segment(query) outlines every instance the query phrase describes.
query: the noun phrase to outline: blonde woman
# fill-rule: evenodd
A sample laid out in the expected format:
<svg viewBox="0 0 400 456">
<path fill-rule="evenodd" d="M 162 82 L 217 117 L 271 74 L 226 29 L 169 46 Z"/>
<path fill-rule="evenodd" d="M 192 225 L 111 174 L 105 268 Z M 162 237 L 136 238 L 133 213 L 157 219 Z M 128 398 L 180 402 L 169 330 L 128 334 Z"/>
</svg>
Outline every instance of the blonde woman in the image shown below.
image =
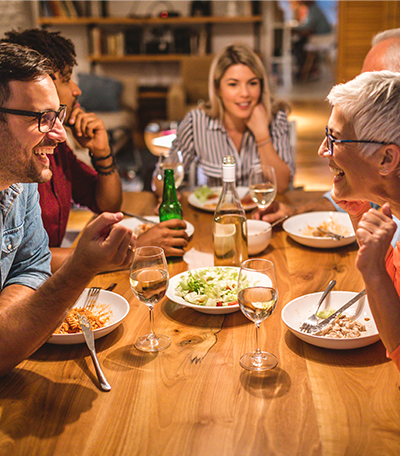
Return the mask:
<svg viewBox="0 0 400 456">
<path fill-rule="evenodd" d="M 275 168 L 278 192 L 285 192 L 292 181 L 295 170 L 295 166 L 289 139 L 289 127 L 285 107 L 272 104 L 266 73 L 260 58 L 246 45 L 236 44 L 225 48 L 215 57 L 210 68 L 209 83 L 209 103 L 188 113 L 179 126 L 172 149 L 182 151 L 185 168 L 195 159 L 202 174 L 206 176 L 208 185 L 212 186 L 221 185 L 222 179 L 222 158 L 226 155 L 233 155 L 236 160 L 236 185 L 247 185 L 251 168 L 260 164 L 264 166 L 269 165 Z"/>
</svg>

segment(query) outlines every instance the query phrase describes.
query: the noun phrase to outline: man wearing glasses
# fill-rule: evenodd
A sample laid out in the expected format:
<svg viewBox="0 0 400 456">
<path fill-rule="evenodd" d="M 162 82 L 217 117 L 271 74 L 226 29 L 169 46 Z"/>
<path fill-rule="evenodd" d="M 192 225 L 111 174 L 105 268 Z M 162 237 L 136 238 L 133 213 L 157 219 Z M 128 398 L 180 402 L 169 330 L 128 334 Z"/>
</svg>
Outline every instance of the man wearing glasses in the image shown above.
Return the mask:
<svg viewBox="0 0 400 456">
<path fill-rule="evenodd" d="M 80 205 L 89 207 L 94 212 L 110 211 L 114 212 L 120 209 L 122 197 L 121 183 L 110 148 L 107 134 L 103 122 L 95 114 L 83 112 L 78 101 L 81 91 L 71 78 L 73 67 L 77 64 L 75 56 L 75 48 L 72 41 L 61 36 L 59 32 L 50 32 L 40 29 L 29 29 L 21 32 L 14 31 L 6 33 L 6 38 L 1 41 L 19 44 L 35 50 L 50 60 L 54 70 L 54 80 L 61 103 L 67 105 L 67 113 L 65 121 L 80 146 L 89 150 L 95 170 L 77 159 L 65 142 L 57 146 L 54 156 L 50 156 L 50 167 L 53 173 L 52 180 L 39 186 L 40 200 L 44 225 L 49 235 L 52 258 L 52 271 L 56 270 L 73 249 L 59 248 L 65 233 L 72 200 Z M 180 220 L 169 220 L 156 225 L 138 237 L 137 245 L 157 245 L 163 248 L 167 256 L 182 256 L 188 240 L 185 222 Z"/>
<path fill-rule="evenodd" d="M 6 38 L 0 41 L 23 45 L 35 50 L 50 60 L 53 68 L 53 76 L 60 102 L 66 106 L 65 124 L 68 125 L 76 140 L 82 148 L 88 149 L 95 169 L 78 160 L 65 141 L 57 145 L 54 155 L 49 157 L 51 170 L 53 174 L 52 179 L 39 186 L 40 201 L 43 223 L 48 234 L 52 257 L 52 271 L 56 270 L 70 253 L 72 249 L 60 248 L 66 229 L 72 201 L 76 204 L 87 207 L 95 213 L 106 211 L 114 212 L 120 210 L 122 199 L 122 191 L 120 177 L 110 147 L 104 123 L 94 114 L 83 111 L 78 102 L 81 91 L 71 78 L 73 68 L 76 64 L 75 49 L 71 41 L 60 36 L 59 32 L 50 32 L 38 29 L 32 29 L 19 32 L 14 31 L 6 33 Z"/>
<path fill-rule="evenodd" d="M 55 86 L 51 77 L 52 71 L 50 63 L 36 52 L 14 44 L 0 43 L 0 230 L 1 244 L 0 277 L 0 376 L 4 375 L 44 343 L 64 319 L 65 314 L 78 298 L 89 281 L 99 272 L 107 267 L 127 267 L 132 260 L 132 253 L 130 249 L 134 242 L 132 231 L 118 224 L 124 214 L 104 213 L 91 223 L 84 231 L 75 251 L 56 273 L 50 278 L 50 255 L 47 236 L 42 223 L 36 182 L 47 182 L 51 177 L 49 159 L 57 145 L 65 140 L 65 131 L 62 124 L 65 114 L 65 107 L 60 105 Z"/>
</svg>

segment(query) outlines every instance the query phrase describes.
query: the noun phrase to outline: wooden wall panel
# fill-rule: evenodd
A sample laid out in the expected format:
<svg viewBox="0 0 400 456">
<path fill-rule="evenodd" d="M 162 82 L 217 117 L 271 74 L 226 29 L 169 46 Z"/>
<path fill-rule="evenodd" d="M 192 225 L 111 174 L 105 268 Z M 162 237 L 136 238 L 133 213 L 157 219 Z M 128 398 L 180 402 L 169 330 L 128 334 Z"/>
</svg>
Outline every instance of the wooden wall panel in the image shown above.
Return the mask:
<svg viewBox="0 0 400 456">
<path fill-rule="evenodd" d="M 370 48 L 372 39 L 375 34 L 381 31 L 391 28 L 400 27 L 400 1 L 339 1 L 338 40 L 337 71 L 337 82 L 342 82 L 350 80 L 359 74 L 361 70 L 364 58 Z"/>
</svg>

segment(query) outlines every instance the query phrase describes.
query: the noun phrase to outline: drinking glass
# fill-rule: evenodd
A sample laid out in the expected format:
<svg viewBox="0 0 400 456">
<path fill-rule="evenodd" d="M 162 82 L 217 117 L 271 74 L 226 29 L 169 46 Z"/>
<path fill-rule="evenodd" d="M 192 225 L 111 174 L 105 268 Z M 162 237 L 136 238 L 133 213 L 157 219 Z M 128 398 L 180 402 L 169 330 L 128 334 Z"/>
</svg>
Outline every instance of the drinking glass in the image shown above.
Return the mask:
<svg viewBox="0 0 400 456">
<path fill-rule="evenodd" d="M 135 251 L 133 262 L 130 271 L 130 285 L 134 295 L 149 308 L 150 318 L 150 334 L 139 337 L 135 343 L 135 347 L 139 350 L 147 352 L 157 352 L 166 349 L 171 343 L 170 338 L 164 335 L 154 334 L 154 321 L 153 308 L 165 295 L 169 280 L 169 276 L 167 264 L 163 248 L 152 246 L 138 247 Z"/>
<path fill-rule="evenodd" d="M 277 283 L 274 265 L 271 261 L 264 259 L 249 259 L 242 263 L 240 269 L 238 283 L 238 301 L 241 310 L 246 317 L 255 323 L 256 331 L 256 351 L 245 354 L 240 358 L 240 365 L 245 369 L 253 371 L 262 371 L 274 368 L 278 362 L 277 358 L 272 354 L 267 352 L 261 351 L 259 343 L 259 329 L 261 322 L 268 318 L 275 309 L 278 299 L 278 294 Z"/>
<path fill-rule="evenodd" d="M 269 207 L 275 198 L 277 185 L 276 184 L 276 180 L 274 168 L 271 166 L 262 167 L 258 166 L 252 169 L 249 178 L 249 192 L 252 199 L 257 205 L 260 210 L 264 210 Z"/>
<path fill-rule="evenodd" d="M 177 189 L 182 183 L 184 178 L 184 174 L 183 159 L 182 154 L 180 150 L 174 151 L 169 150 L 161 155 L 160 153 L 159 159 L 156 166 L 157 167 L 155 183 L 155 187 L 160 187 L 162 191 L 163 184 L 164 172 L 165 169 L 173 169 L 174 173 L 175 188 Z"/>
</svg>

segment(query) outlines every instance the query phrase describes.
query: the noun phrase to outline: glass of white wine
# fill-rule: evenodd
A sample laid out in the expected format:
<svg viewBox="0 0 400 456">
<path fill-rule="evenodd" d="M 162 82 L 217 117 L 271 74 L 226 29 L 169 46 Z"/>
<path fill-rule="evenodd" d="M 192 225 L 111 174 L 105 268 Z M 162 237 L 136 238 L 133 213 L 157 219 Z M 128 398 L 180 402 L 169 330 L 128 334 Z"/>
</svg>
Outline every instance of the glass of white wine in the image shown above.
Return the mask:
<svg viewBox="0 0 400 456">
<path fill-rule="evenodd" d="M 145 246 L 136 249 L 130 271 L 130 285 L 134 295 L 149 308 L 150 316 L 150 334 L 139 337 L 135 343 L 135 347 L 139 350 L 147 352 L 157 352 L 168 348 L 172 340 L 167 336 L 154 333 L 154 321 L 153 308 L 155 304 L 162 300 L 165 295 L 169 281 L 168 268 L 163 248 L 153 246 Z"/>
<path fill-rule="evenodd" d="M 173 151 L 169 150 L 160 155 L 156 166 L 157 168 L 155 176 L 155 186 L 160 187 L 161 191 L 163 187 L 164 169 L 173 169 L 174 173 L 175 188 L 177 189 L 182 183 L 184 178 L 184 174 L 183 157 L 181 151 L 177 150 Z"/>
<path fill-rule="evenodd" d="M 257 205 L 260 210 L 264 210 L 268 208 L 275 199 L 277 186 L 274 168 L 271 166 L 260 167 L 262 166 L 256 166 L 251 171 L 249 179 L 249 192 L 252 199 Z"/>
<path fill-rule="evenodd" d="M 271 261 L 264 259 L 249 259 L 242 263 L 240 269 L 238 283 L 238 300 L 241 311 L 246 317 L 255 323 L 256 329 L 256 351 L 245 354 L 240 358 L 240 365 L 245 369 L 253 371 L 262 371 L 272 369 L 277 365 L 278 361 L 275 355 L 267 352 L 261 351 L 259 341 L 259 330 L 261 322 L 268 318 L 272 313 L 276 307 L 278 299 L 278 292 L 276 276 L 274 265 Z"/>
</svg>

